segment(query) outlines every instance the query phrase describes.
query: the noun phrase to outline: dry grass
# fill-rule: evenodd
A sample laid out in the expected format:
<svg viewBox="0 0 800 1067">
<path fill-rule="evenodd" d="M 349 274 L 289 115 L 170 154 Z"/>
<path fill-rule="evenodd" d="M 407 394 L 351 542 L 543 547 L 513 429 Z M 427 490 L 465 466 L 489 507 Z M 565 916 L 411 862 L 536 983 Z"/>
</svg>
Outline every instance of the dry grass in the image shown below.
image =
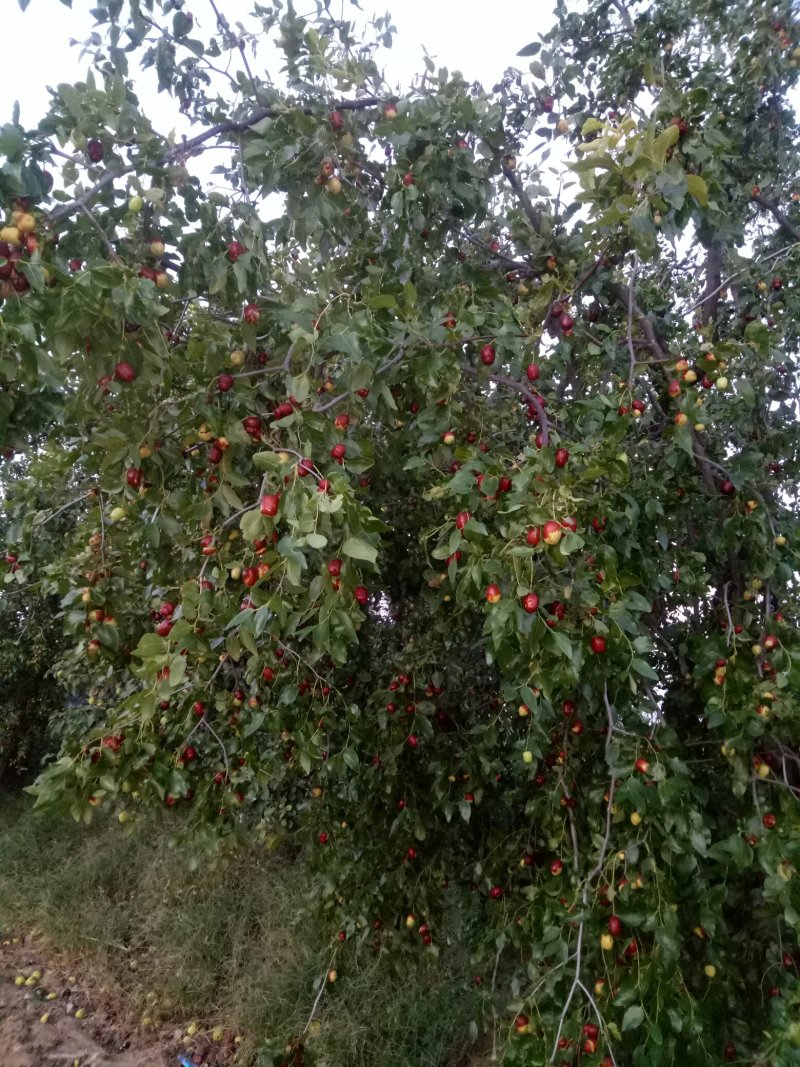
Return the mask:
<svg viewBox="0 0 800 1067">
<path fill-rule="evenodd" d="M 302 862 L 252 849 L 191 871 L 188 856 L 172 846 L 166 831 L 155 823 L 139 825 L 130 836 L 123 836 L 118 826 L 101 823 L 87 828 L 50 816 L 33 816 L 27 799 L 0 799 L 0 926 L 23 932 L 36 927 L 62 951 L 83 958 L 98 985 L 114 989 L 131 1012 L 169 1019 L 198 1018 L 243 1032 L 253 1063 L 270 1062 L 265 1051 L 270 1043 L 303 1030 L 313 1001 L 315 980 L 326 971 L 331 935 L 297 912 L 306 885 Z M 457 956 L 442 965 L 413 974 L 395 975 L 384 958 L 352 961 L 320 1006 L 312 1045 L 322 1067 L 434 1067 L 470 1062 L 469 1025 L 475 1011 L 465 961 Z"/>
</svg>

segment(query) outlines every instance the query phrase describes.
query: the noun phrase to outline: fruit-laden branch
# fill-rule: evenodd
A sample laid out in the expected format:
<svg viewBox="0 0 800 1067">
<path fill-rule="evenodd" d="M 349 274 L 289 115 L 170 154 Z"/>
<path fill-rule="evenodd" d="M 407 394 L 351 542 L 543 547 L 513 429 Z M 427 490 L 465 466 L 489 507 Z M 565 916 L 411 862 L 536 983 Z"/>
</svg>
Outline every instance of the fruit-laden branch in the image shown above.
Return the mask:
<svg viewBox="0 0 800 1067">
<path fill-rule="evenodd" d="M 800 228 L 793 224 L 789 218 L 782 212 L 776 203 L 767 199 L 759 193 L 753 196 L 753 200 L 761 206 L 767 209 L 780 224 L 783 229 L 790 234 L 797 240 L 800 240 Z"/>
<path fill-rule="evenodd" d="M 541 229 L 542 219 L 541 213 L 536 209 L 523 187 L 515 170 L 503 164 L 502 169 L 504 176 L 509 183 L 524 211 L 535 233 L 539 233 Z"/>
<path fill-rule="evenodd" d="M 190 157 L 210 139 L 229 133 L 243 133 L 262 120 L 279 116 L 296 109 L 283 106 L 269 106 L 257 110 L 241 121 L 229 120 L 217 124 L 190 139 L 185 138 L 162 156 L 154 165 L 159 168 L 168 166 L 178 160 L 182 161 Z M 109 170 L 82 196 L 60 205 L 51 212 L 49 218 L 51 225 L 83 209 L 105 188 L 118 178 L 137 170 L 138 163 L 113 172 Z M 377 106 L 379 102 L 378 98 L 371 96 L 352 101 L 341 101 L 334 106 L 337 111 L 358 111 Z M 309 115 L 315 114 L 315 108 L 303 107 L 301 113 Z"/>
<path fill-rule="evenodd" d="M 547 445 L 549 436 L 549 422 L 544 408 L 539 398 L 521 382 L 509 377 L 491 374 L 487 374 L 485 379 L 512 389 L 520 393 L 536 411 L 540 427 L 543 447 Z M 477 378 L 479 374 L 478 369 L 468 366 L 464 366 L 460 369 L 464 373 Z"/>
</svg>

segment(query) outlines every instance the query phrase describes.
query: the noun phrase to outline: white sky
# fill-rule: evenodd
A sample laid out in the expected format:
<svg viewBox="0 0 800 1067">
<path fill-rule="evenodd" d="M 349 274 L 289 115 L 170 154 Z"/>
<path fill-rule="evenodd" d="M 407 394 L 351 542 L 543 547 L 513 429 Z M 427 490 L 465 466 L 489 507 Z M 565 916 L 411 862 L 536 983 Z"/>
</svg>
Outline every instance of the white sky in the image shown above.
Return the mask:
<svg viewBox="0 0 800 1067">
<path fill-rule="evenodd" d="M 460 70 L 468 78 L 482 81 L 490 87 L 508 66 L 524 66 L 527 61 L 515 58 L 517 51 L 551 26 L 553 0 L 450 0 L 396 0 L 393 5 L 384 0 L 360 0 L 365 14 L 384 14 L 389 7 L 397 33 L 393 49 L 380 55 L 389 81 L 405 85 L 422 69 L 423 44 L 439 65 Z M 4 51 L 5 90 L 0 108 L 0 122 L 10 121 L 14 99 L 20 101 L 22 126 L 34 127 L 49 105 L 46 85 L 79 80 L 86 74 L 86 64 L 79 61 L 79 49 L 68 46 L 70 38 L 84 40 L 92 31 L 91 0 L 73 0 L 73 10 L 64 7 L 59 0 L 31 0 L 26 13 L 20 11 L 16 0 L 0 0 L 3 8 L 2 38 L 17 45 Z M 138 71 L 130 70 L 146 113 L 153 119 L 163 113 L 165 97 L 158 98 Z M 187 5 L 206 34 L 214 19 L 208 0 L 189 0 Z M 223 0 L 219 7 L 232 24 L 247 15 L 251 0 Z M 36 40 L 36 60 L 32 63 L 30 49 L 18 46 L 22 41 Z M 345 4 L 348 19 L 357 16 L 357 10 Z M 342 0 L 333 0 L 332 8 L 337 14 Z M 156 126 L 166 132 L 164 120 Z M 295 7 L 303 14 L 302 0 Z"/>
</svg>

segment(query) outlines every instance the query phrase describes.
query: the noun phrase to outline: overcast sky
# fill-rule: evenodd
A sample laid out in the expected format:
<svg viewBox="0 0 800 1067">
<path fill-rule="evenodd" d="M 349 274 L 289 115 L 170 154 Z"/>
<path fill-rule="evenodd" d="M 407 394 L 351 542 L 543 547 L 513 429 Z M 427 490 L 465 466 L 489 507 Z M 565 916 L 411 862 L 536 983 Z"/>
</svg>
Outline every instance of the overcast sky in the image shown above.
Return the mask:
<svg viewBox="0 0 800 1067">
<path fill-rule="evenodd" d="M 365 14 L 384 14 L 389 7 L 398 32 L 391 52 L 383 53 L 384 67 L 390 82 L 405 84 L 422 68 L 423 45 L 441 66 L 461 70 L 466 77 L 492 84 L 506 67 L 526 62 L 515 58 L 516 52 L 551 25 L 553 0 L 488 0 L 398 0 L 392 6 L 384 0 L 360 0 Z M 57 0 L 32 0 L 23 15 L 16 0 L 0 0 L 3 10 L 3 40 L 14 43 L 4 54 L 4 91 L 0 112 L 0 122 L 10 121 L 14 99 L 20 101 L 22 125 L 31 127 L 36 124 L 48 105 L 47 84 L 80 80 L 85 74 L 87 65 L 79 60 L 79 49 L 69 47 L 69 38 L 85 39 L 92 32 L 91 0 L 73 0 L 72 11 Z M 223 0 L 220 6 L 231 23 L 247 15 L 251 0 Z M 214 19 L 207 0 L 191 0 L 186 4 L 206 31 Z M 155 116 L 154 95 L 146 90 L 138 72 L 132 71 L 146 111 Z M 35 61 L 31 49 L 26 42 L 35 41 Z M 332 9 L 336 11 L 341 0 L 333 0 Z M 304 4 L 297 2 L 296 9 L 302 13 Z"/>
</svg>

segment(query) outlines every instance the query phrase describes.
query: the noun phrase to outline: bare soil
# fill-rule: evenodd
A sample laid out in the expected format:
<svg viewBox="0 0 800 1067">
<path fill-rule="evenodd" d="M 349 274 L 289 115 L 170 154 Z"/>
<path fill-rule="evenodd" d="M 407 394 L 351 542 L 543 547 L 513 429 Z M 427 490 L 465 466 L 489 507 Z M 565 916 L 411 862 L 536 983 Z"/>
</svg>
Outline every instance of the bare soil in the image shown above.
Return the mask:
<svg viewBox="0 0 800 1067">
<path fill-rule="evenodd" d="M 42 942 L 29 938 L 0 941 L 0 1067 L 177 1067 L 183 1056 L 189 1064 L 211 1067 L 234 1063 L 235 1053 L 231 1040 L 215 1043 L 201 1033 L 187 1050 L 183 1043 L 183 1030 L 174 1028 L 143 1032 L 129 1012 L 105 992 L 92 988 L 91 975 L 81 972 L 80 965 L 60 959 Z M 42 976 L 31 986 L 15 984 L 17 976 L 30 977 L 38 970 Z M 74 1017 L 81 1010 L 86 1014 L 82 1019 Z"/>
</svg>

